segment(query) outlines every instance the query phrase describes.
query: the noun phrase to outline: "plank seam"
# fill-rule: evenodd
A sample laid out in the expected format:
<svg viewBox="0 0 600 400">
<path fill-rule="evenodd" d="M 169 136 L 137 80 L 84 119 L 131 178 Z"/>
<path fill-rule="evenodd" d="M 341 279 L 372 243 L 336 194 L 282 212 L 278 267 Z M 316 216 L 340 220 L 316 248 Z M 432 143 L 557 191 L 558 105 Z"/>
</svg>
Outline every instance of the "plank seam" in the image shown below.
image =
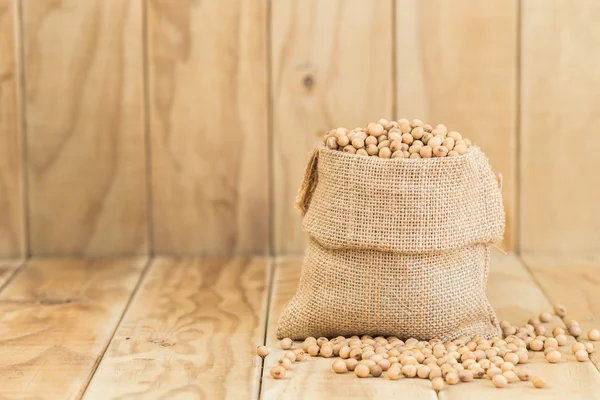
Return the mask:
<svg viewBox="0 0 600 400">
<path fill-rule="evenodd" d="M 516 137 L 515 161 L 516 177 L 517 183 L 515 187 L 516 194 L 514 199 L 516 203 L 515 218 L 517 223 L 513 223 L 514 239 L 513 247 L 516 254 L 520 257 L 521 253 L 522 213 L 522 161 L 521 157 L 525 154 L 521 151 L 522 145 L 522 74 L 522 19 L 523 15 L 522 0 L 517 0 L 516 19 L 516 56 L 515 65 L 516 69 L 515 76 L 516 85 L 515 102 L 515 132 L 513 133 Z"/>
<path fill-rule="evenodd" d="M 19 264 L 14 270 L 4 283 L 4 284 L 0 285 L 0 293 L 7 287 L 16 279 L 18 275 L 20 275 L 25 268 L 25 264 L 26 264 L 28 260 L 24 259 L 19 261 Z"/>
<path fill-rule="evenodd" d="M 141 287 L 154 261 L 153 257 L 148 257 L 148 258 L 132 291 L 118 320 L 115 324 L 113 331 L 106 343 L 106 344 L 97 357 L 93 366 L 88 373 L 87 380 L 77 395 L 78 400 L 79 399 L 83 398 L 100 364 L 123 320 L 140 287 Z"/>
<path fill-rule="evenodd" d="M 524 268 L 529 274 L 533 281 L 538 287 L 542 293 L 546 298 L 551 305 L 555 305 L 548 293 L 537 279 L 530 266 L 523 258 L 519 257 L 519 259 L 524 267 Z M 600 373 L 600 364 L 596 359 L 594 353 L 590 357 L 590 361 L 597 371 Z M 566 324 L 563 317 L 560 317 L 561 321 L 566 328 Z M 582 342 L 579 338 L 575 338 L 578 342 Z"/>
<path fill-rule="evenodd" d="M 146 252 L 151 258 L 154 254 L 153 193 L 151 139 L 150 110 L 149 68 L 148 45 L 148 19 L 147 4 L 146 0 L 141 0 L 142 14 L 142 66 L 143 92 L 144 131 L 145 147 L 144 145 L 145 159 L 146 197 L 146 219 L 147 225 L 146 229 L 147 239 L 147 247 Z"/>
<path fill-rule="evenodd" d="M 270 310 L 274 291 L 275 281 L 275 269 L 277 268 L 277 264 L 274 258 L 270 257 L 268 262 L 270 267 L 269 273 L 268 292 L 266 306 L 266 314 L 264 330 L 263 341 L 263 345 L 267 345 L 268 328 L 269 328 L 271 316 Z M 261 359 L 261 365 L 259 377 L 259 381 L 258 396 L 257 398 L 261 399 L 264 368 L 266 357 Z"/>
<path fill-rule="evenodd" d="M 275 200 L 274 185 L 275 180 L 274 171 L 274 161 L 275 153 L 273 139 L 274 141 L 274 134 L 273 130 L 274 124 L 273 87 L 272 78 L 273 80 L 272 67 L 272 45 L 271 41 L 272 35 L 272 5 L 271 0 L 266 0 L 266 27 L 265 32 L 266 48 L 267 96 L 267 147 L 268 159 L 267 163 L 268 175 L 268 210 L 267 221 L 268 233 L 267 254 L 272 257 L 276 255 L 274 230 L 275 226 L 274 209 Z"/>
<path fill-rule="evenodd" d="M 25 93 L 26 89 L 25 64 L 24 16 L 22 0 L 15 0 L 15 7 L 16 24 L 15 29 L 15 47 L 18 63 L 16 72 L 18 76 L 17 94 L 18 98 L 19 128 L 21 132 L 19 142 L 21 146 L 21 178 L 22 214 L 23 230 L 22 234 L 24 250 L 24 255 L 25 260 L 31 257 L 31 227 L 29 196 L 29 191 L 28 162 L 29 158 L 27 134 L 26 103 L 26 97 Z"/>
<path fill-rule="evenodd" d="M 397 0 L 391 0 L 391 47 L 392 55 L 391 59 L 392 67 L 392 75 L 391 79 L 392 83 L 392 111 L 391 113 L 393 121 L 398 119 L 397 110 L 397 77 L 398 73 L 397 66 L 397 37 L 396 39 L 397 31 L 396 15 L 397 11 Z"/>
</svg>

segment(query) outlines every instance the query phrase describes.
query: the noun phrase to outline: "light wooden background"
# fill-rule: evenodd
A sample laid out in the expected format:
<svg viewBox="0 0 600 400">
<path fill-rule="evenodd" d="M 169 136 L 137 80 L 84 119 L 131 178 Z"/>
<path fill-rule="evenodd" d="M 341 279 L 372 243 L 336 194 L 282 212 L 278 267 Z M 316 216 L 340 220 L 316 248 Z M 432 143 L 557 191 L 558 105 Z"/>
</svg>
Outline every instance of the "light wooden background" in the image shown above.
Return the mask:
<svg viewBox="0 0 600 400">
<path fill-rule="evenodd" d="M 0 0 L 0 257 L 72 255 L 103 256 L 154 254 L 287 254 L 303 252 L 305 240 L 293 202 L 308 152 L 325 129 L 338 126 L 354 127 L 379 118 L 419 118 L 435 124 L 441 122 L 473 139 L 488 155 L 496 172 L 502 172 L 508 222 L 504 248 L 525 253 L 574 253 L 585 255 L 600 251 L 600 156 L 600 134 L 594 131 L 600 124 L 600 2 L 593 0 L 225 0 Z"/>
</svg>

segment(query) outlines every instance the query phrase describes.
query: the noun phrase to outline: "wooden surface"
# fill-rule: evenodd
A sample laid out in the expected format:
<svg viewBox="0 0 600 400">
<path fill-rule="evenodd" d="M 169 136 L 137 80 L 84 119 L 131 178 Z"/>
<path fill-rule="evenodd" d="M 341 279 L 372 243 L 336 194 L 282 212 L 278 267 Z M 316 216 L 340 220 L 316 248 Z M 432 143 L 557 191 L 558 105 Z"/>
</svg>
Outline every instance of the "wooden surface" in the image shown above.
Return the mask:
<svg viewBox="0 0 600 400">
<path fill-rule="evenodd" d="M 530 360 L 525 366 L 532 374 L 545 377 L 548 383 L 544 390 L 535 389 L 530 382 L 516 382 L 501 390 L 494 387 L 489 379 L 475 380 L 471 383 L 445 387 L 438 397 L 443 400 L 495 399 L 600 399 L 600 373 L 590 362 L 580 363 L 575 360 L 570 348 L 574 340 L 571 336 L 569 344 L 558 349 L 563 355 L 563 361 L 557 364 L 551 364 L 546 361 L 542 353 L 529 352 Z M 488 283 L 488 297 L 500 320 L 507 320 L 513 324 L 524 325 L 530 317 L 537 317 L 540 312 L 547 311 L 552 312 L 552 305 L 520 260 L 512 254 L 506 255 L 496 253 L 492 261 L 492 267 Z M 565 325 L 555 315 L 550 323 L 544 324 L 547 328 Z M 522 370 L 523 366 L 517 366 L 517 371 Z"/>
<path fill-rule="evenodd" d="M 600 134 L 578 135 L 600 124 L 600 96 L 594 88 L 600 86 L 600 69 L 588 67 L 600 63 L 600 27 L 596 22 L 600 17 L 600 3 L 592 0 L 559 1 L 525 0 L 523 4 L 521 78 L 522 111 L 521 152 L 522 177 L 521 182 L 521 211 L 522 251 L 573 252 L 599 252 L 598 230 L 600 214 L 594 211 L 600 197 L 600 175 L 589 172 L 598 170 L 598 158 L 596 150 L 600 145 Z M 574 151 L 556 151 L 556 143 L 565 143 L 566 137 Z"/>
<path fill-rule="evenodd" d="M 145 253 L 147 248 L 145 153 L 143 97 L 142 18 L 141 1 L 101 0 L 70 0 L 50 1 L 22 0 L 26 85 L 25 110 L 28 163 L 28 193 L 31 252 L 36 255 L 132 255 Z"/>
<path fill-rule="evenodd" d="M 144 282 L 119 327 L 86 393 L 85 399 L 105 399 L 109 398 L 130 399 L 222 399 L 227 398 L 248 399 L 257 397 L 260 379 L 261 359 L 255 355 L 256 346 L 263 342 L 267 307 L 268 281 L 270 270 L 268 259 L 199 260 L 195 259 L 159 259 L 153 262 Z"/>
<path fill-rule="evenodd" d="M 145 260 L 117 260 L 97 261 L 66 259 L 29 260 L 22 270 L 0 294 L 0 399 L 76 399 L 83 392 L 113 333 L 145 265 Z"/>
<path fill-rule="evenodd" d="M 66 259 L 32 259 L 23 264 L 18 261 L 0 261 L 0 398 L 7 399 L 156 399 L 237 398 L 242 399 L 329 399 L 340 398 L 373 399 L 386 398 L 442 400 L 477 399 L 600 399 L 600 373 L 592 362 L 577 363 L 569 348 L 574 339 L 560 349 L 564 358 L 559 364 L 548 364 L 540 353 L 529 353 L 528 370 L 547 379 L 548 387 L 542 390 L 532 388 L 531 383 L 517 382 L 502 390 L 494 388 L 488 378 L 447 387 L 437 397 L 428 380 L 410 379 L 391 381 L 385 378 L 358 379 L 352 374 L 336 375 L 329 370 L 333 359 L 314 357 L 294 364 L 284 380 L 273 380 L 268 371 L 284 355 L 274 334 L 279 316 L 296 290 L 303 262 L 298 258 L 281 258 L 274 260 L 263 258 L 160 258 L 150 261 L 139 259 L 88 260 Z M 543 311 L 552 310 L 550 301 L 561 301 L 586 330 L 598 324 L 598 267 L 574 264 L 572 274 L 557 270 L 543 259 L 526 259 L 533 275 L 515 255 L 493 255 L 487 295 L 500 318 L 518 325 Z M 262 360 L 255 355 L 256 346 L 266 341 L 270 349 L 261 374 Z M 562 321 L 555 316 L 546 328 L 562 325 Z"/>
<path fill-rule="evenodd" d="M 254 1 L 233 0 L 221 1 L 188 1 L 150 0 L 148 6 L 149 73 L 149 95 L 151 140 L 154 247 L 157 253 L 227 255 L 232 254 L 266 254 L 269 231 L 268 201 L 267 52 L 267 19 L 266 0 Z"/>
<path fill-rule="evenodd" d="M 575 260 L 571 261 L 557 259 L 551 260 L 546 256 L 525 256 L 524 261 L 531 270 L 534 278 L 552 302 L 562 304 L 568 309 L 568 316 L 578 321 L 581 325 L 583 335 L 578 340 L 582 342 L 587 342 L 587 333 L 591 328 L 600 329 L 600 260 L 593 264 Z M 591 358 L 600 371 L 600 342 L 595 342 L 596 353 L 591 354 Z"/>
<path fill-rule="evenodd" d="M 396 43 L 397 117 L 419 118 L 433 125 L 444 122 L 450 130 L 456 130 L 480 146 L 489 158 L 495 172 L 504 175 L 503 195 L 507 219 L 507 224 L 503 246 L 508 249 L 516 249 L 517 189 L 518 185 L 517 164 L 517 135 L 516 116 L 517 112 L 518 8 L 518 0 L 490 0 L 486 1 L 470 0 L 396 0 Z"/>
<path fill-rule="evenodd" d="M 272 2 L 271 53 L 271 76 L 273 116 L 273 193 L 274 243 L 276 254 L 302 254 L 307 239 L 300 226 L 300 218 L 294 207 L 295 198 L 310 151 L 316 142 L 322 139 L 324 131 L 339 126 L 353 128 L 374 120 L 393 117 L 393 89 L 392 2 L 385 0 L 366 1 L 354 0 L 316 1 L 281 0 Z"/>
<path fill-rule="evenodd" d="M 17 0 L 0 0 L 0 257 L 21 257 L 25 255 L 24 216 L 24 198 L 23 193 L 21 117 L 20 106 L 19 57 L 19 53 L 17 48 L 18 16 Z"/>
</svg>

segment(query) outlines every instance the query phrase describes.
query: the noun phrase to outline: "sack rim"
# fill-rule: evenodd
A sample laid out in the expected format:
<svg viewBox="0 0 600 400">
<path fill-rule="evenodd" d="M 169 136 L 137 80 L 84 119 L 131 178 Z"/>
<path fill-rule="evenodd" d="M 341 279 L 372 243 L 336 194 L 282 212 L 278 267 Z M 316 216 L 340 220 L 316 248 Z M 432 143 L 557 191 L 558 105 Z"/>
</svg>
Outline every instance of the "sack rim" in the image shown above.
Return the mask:
<svg viewBox="0 0 600 400">
<path fill-rule="evenodd" d="M 322 144 L 319 144 L 316 149 L 321 153 L 328 155 L 346 157 L 361 161 L 365 161 L 373 163 L 394 163 L 400 164 L 404 163 L 408 164 L 425 163 L 453 163 L 471 158 L 478 152 L 484 155 L 487 161 L 487 157 L 478 145 L 473 145 L 469 147 L 468 152 L 462 155 L 451 157 L 437 157 L 413 159 L 409 158 L 385 158 L 370 156 L 363 156 L 345 152 L 338 150 L 331 149 Z"/>
</svg>

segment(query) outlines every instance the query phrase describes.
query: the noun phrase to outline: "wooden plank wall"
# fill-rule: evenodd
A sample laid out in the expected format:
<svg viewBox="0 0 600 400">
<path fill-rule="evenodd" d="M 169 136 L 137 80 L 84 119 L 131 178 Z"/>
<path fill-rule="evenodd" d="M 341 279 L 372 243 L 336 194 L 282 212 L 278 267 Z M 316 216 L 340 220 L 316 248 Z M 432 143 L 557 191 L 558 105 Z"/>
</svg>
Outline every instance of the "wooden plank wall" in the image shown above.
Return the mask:
<svg viewBox="0 0 600 400">
<path fill-rule="evenodd" d="M 21 256 L 25 253 L 24 204 L 22 170 L 22 139 L 20 107 L 21 101 L 19 90 L 19 54 L 17 49 L 18 31 L 18 7 L 17 0 L 0 0 L 0 257 L 12 258 Z"/>
<path fill-rule="evenodd" d="M 187 1 L 153 0 L 148 2 L 149 104 L 151 151 L 154 246 L 157 253 L 194 254 L 265 254 L 268 242 L 268 192 L 267 45 L 267 15 L 266 0 Z"/>
<path fill-rule="evenodd" d="M 148 248 L 146 198 L 144 113 L 143 106 L 142 1 L 102 0 L 85 1 L 73 0 L 50 1 L 22 0 L 23 20 L 26 137 L 30 252 L 35 255 L 111 255 L 144 254 Z"/>
<path fill-rule="evenodd" d="M 293 203 L 309 150 L 328 127 L 360 125 L 377 118 L 417 117 L 461 131 L 485 149 L 495 171 L 504 174 L 504 194 L 508 220 L 504 248 L 526 252 L 569 251 L 588 254 L 600 251 L 597 212 L 600 160 L 594 152 L 600 139 L 593 130 L 600 120 L 599 98 L 593 88 L 600 84 L 598 60 L 600 4 L 593 0 L 443 0 L 305 0 L 271 0 L 200 2 L 189 0 L 0 0 L 0 257 L 39 256 L 107 256 L 156 254 L 299 254 L 306 242 Z M 579 144 L 566 139 L 581 136 Z"/>
<path fill-rule="evenodd" d="M 558 1 L 528 0 L 523 3 L 522 17 L 521 96 L 522 100 L 521 159 L 521 248 L 525 253 L 570 252 L 577 260 L 600 250 L 600 213 L 596 210 L 600 204 L 600 158 L 597 151 L 600 146 L 600 133 L 596 131 L 600 123 L 600 68 L 595 66 L 600 60 L 600 2 L 593 0 Z"/>
</svg>

